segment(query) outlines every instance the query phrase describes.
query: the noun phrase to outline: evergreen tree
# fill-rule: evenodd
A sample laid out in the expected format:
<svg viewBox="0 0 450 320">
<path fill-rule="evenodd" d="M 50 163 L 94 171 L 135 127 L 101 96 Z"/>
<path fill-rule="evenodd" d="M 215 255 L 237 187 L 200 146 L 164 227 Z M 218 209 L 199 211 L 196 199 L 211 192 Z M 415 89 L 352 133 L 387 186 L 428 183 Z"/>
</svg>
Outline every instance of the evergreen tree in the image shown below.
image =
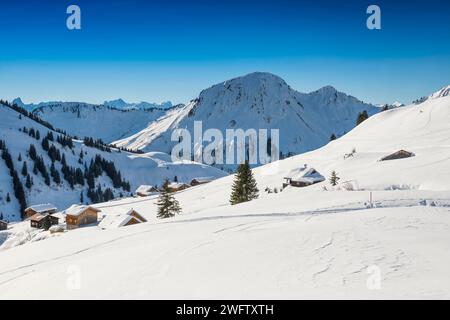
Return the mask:
<svg viewBox="0 0 450 320">
<path fill-rule="evenodd" d="M 23 164 L 22 170 L 21 172 L 23 176 L 27 176 L 28 174 L 27 164 L 26 160 Z"/>
<path fill-rule="evenodd" d="M 50 174 L 53 180 L 56 184 L 60 184 L 61 182 L 60 174 L 59 173 L 54 164 L 52 162 L 50 169 Z"/>
<path fill-rule="evenodd" d="M 331 174 L 330 180 L 330 184 L 333 186 L 335 186 L 339 183 L 338 182 L 340 179 L 337 174 L 336 171 L 333 170 Z"/>
<path fill-rule="evenodd" d="M 28 151 L 29 157 L 33 160 L 35 160 L 37 155 L 36 149 L 34 145 L 32 144 L 31 144 Z"/>
<path fill-rule="evenodd" d="M 31 189 L 32 185 L 32 181 L 30 175 L 28 174 L 26 179 L 26 183 L 25 186 L 29 189 Z"/>
<path fill-rule="evenodd" d="M 80 196 L 80 203 L 83 204 L 84 202 L 84 196 L 83 191 L 81 191 Z"/>
<path fill-rule="evenodd" d="M 11 194 L 7 193 L 6 202 L 10 202 L 11 200 L 10 195 Z"/>
<path fill-rule="evenodd" d="M 369 118 L 368 114 L 366 110 L 363 110 L 365 111 L 359 113 L 358 116 L 356 124 L 357 125 L 361 124 L 361 123 Z"/>
<path fill-rule="evenodd" d="M 35 138 L 36 137 L 34 128 L 30 128 L 30 130 L 28 132 L 29 136 Z"/>
<path fill-rule="evenodd" d="M 21 153 L 19 153 L 18 160 L 20 163 L 22 160 L 22 158 Z"/>
<path fill-rule="evenodd" d="M 230 202 L 232 205 L 253 200 L 254 199 L 258 198 L 259 191 L 257 187 L 257 184 L 252 171 L 247 161 L 243 164 L 239 165 L 233 184 L 232 188 L 232 192 Z"/>
<path fill-rule="evenodd" d="M 270 136 L 267 141 L 266 148 L 266 152 L 269 157 L 273 156 L 272 155 L 272 140 Z"/>
<path fill-rule="evenodd" d="M 169 182 L 170 181 L 166 180 L 163 185 L 162 190 L 160 194 L 157 202 L 158 208 L 157 214 L 157 218 L 169 218 L 174 216 L 177 214 L 181 213 L 181 208 L 178 201 L 173 197 L 169 188 Z"/>
<path fill-rule="evenodd" d="M 337 139 L 336 135 L 334 134 L 333 133 L 330 137 L 330 141 L 333 141 Z"/>
<path fill-rule="evenodd" d="M 36 162 L 35 161 L 33 168 L 33 174 L 36 175 L 38 174 L 38 170 Z"/>
<path fill-rule="evenodd" d="M 50 150 L 49 149 L 49 141 L 48 137 L 45 137 L 42 141 L 42 148 L 46 151 Z"/>
<path fill-rule="evenodd" d="M 54 141 L 54 137 L 52 132 L 50 131 L 49 131 L 46 136 L 46 138 L 50 141 Z"/>
</svg>

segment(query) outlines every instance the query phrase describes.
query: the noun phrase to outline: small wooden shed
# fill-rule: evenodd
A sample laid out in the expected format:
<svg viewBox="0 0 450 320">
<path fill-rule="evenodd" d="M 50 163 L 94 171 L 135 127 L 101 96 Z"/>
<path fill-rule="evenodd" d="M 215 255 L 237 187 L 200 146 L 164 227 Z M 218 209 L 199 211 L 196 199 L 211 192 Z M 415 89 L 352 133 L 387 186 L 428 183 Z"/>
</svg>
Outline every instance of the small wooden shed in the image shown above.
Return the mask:
<svg viewBox="0 0 450 320">
<path fill-rule="evenodd" d="M 168 186 L 169 190 L 172 192 L 174 192 L 184 190 L 190 187 L 191 187 L 191 185 L 184 183 L 170 183 Z"/>
<path fill-rule="evenodd" d="M 138 196 L 143 197 L 151 195 L 157 193 L 158 191 L 154 186 L 148 185 L 142 185 L 138 187 L 135 192 Z"/>
<path fill-rule="evenodd" d="M 136 210 L 132 209 L 126 209 L 119 207 L 104 209 L 107 210 L 103 212 L 105 215 L 101 222 L 99 223 L 99 227 L 103 229 L 118 228 L 146 222 L 148 221 L 140 214 Z"/>
<path fill-rule="evenodd" d="M 326 180 L 318 171 L 313 168 L 309 168 L 309 170 L 306 166 L 301 168 L 293 170 L 288 176 L 284 178 L 283 188 L 287 186 L 300 187 L 304 187 L 309 186 Z"/>
<path fill-rule="evenodd" d="M 39 229 L 43 229 L 47 226 L 48 228 L 59 223 L 59 219 L 49 214 L 42 214 L 38 213 L 30 217 L 30 223 L 31 227 Z"/>
<path fill-rule="evenodd" d="M 148 221 L 140 214 L 136 211 L 137 210 L 132 209 L 126 214 L 130 216 L 131 216 L 136 219 L 139 220 L 139 223 L 143 223 Z"/>
<path fill-rule="evenodd" d="M 0 231 L 7 230 L 8 224 L 6 221 L 0 220 Z"/>
<path fill-rule="evenodd" d="M 380 161 L 385 161 L 392 160 L 403 159 L 413 157 L 415 156 L 415 154 L 411 152 L 403 150 L 400 150 L 396 152 L 382 158 Z"/>
<path fill-rule="evenodd" d="M 74 205 L 64 211 L 64 213 L 66 216 L 66 226 L 68 230 L 74 229 L 84 225 L 92 224 L 97 223 L 98 219 L 98 213 L 102 211 L 98 209 L 91 206 L 81 205 Z"/>
<path fill-rule="evenodd" d="M 208 183 L 212 181 L 214 179 L 208 178 L 195 178 L 191 180 L 190 184 L 191 186 L 195 186 Z"/>
</svg>

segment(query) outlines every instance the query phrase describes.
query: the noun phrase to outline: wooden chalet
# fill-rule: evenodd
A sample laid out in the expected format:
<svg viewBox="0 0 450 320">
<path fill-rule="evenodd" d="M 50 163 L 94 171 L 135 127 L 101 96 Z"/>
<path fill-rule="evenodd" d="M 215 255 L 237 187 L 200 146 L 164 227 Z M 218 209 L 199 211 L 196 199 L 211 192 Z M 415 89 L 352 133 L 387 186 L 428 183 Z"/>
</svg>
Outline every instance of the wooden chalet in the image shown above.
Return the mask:
<svg viewBox="0 0 450 320">
<path fill-rule="evenodd" d="M 74 205 L 64 211 L 66 218 L 66 226 L 68 230 L 74 229 L 82 226 L 97 223 L 98 219 L 98 213 L 102 211 L 91 206 L 81 205 Z"/>
<path fill-rule="evenodd" d="M 43 229 L 47 229 L 51 227 L 53 225 L 55 225 L 59 223 L 59 219 L 56 217 L 49 214 L 42 214 L 38 213 L 30 217 L 30 225 L 32 228 Z"/>
<path fill-rule="evenodd" d="M 208 183 L 212 181 L 214 179 L 208 178 L 195 178 L 191 180 L 190 184 L 191 186 L 195 186 Z"/>
<path fill-rule="evenodd" d="M 57 212 L 57 208 L 52 204 L 48 203 L 46 204 L 40 204 L 31 206 L 25 209 L 24 214 L 25 212 L 25 217 L 29 218 L 30 217 L 36 214 L 40 214 L 43 215 L 48 214 L 52 214 Z"/>
<path fill-rule="evenodd" d="M 149 196 L 158 192 L 158 191 L 154 186 L 148 185 L 142 185 L 138 187 L 135 192 L 136 194 L 137 195 L 141 197 Z"/>
<path fill-rule="evenodd" d="M 400 150 L 396 152 L 387 156 L 386 156 L 379 160 L 382 161 L 387 161 L 392 160 L 403 159 L 413 157 L 416 155 L 414 153 L 403 150 Z"/>
<path fill-rule="evenodd" d="M 2 231 L 7 230 L 8 226 L 8 223 L 6 221 L 0 220 L 0 231 Z"/>
<path fill-rule="evenodd" d="M 324 181 L 325 179 L 318 171 L 313 168 L 309 168 L 305 167 L 299 169 L 293 170 L 289 176 L 284 177 L 283 188 L 287 186 L 300 187 L 304 187 Z"/>
<path fill-rule="evenodd" d="M 184 183 L 170 183 L 168 186 L 168 187 L 171 192 L 175 192 L 187 189 L 187 188 L 191 187 L 191 185 Z"/>
<path fill-rule="evenodd" d="M 136 210 L 132 209 L 128 210 L 120 207 L 116 207 L 114 208 L 108 208 L 106 212 L 104 212 L 104 217 L 100 223 L 99 222 L 99 227 L 103 229 L 117 228 L 127 226 L 148 222 L 141 214 L 139 214 Z"/>
</svg>

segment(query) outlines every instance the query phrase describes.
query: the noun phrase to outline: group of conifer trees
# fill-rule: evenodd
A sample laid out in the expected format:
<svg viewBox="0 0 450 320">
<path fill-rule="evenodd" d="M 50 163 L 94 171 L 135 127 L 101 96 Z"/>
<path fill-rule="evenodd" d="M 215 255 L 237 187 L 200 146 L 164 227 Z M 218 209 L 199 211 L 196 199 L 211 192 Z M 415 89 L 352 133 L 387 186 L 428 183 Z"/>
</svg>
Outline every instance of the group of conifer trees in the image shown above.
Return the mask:
<svg viewBox="0 0 450 320">
<path fill-rule="evenodd" d="M 232 190 L 230 199 L 230 203 L 233 205 L 252 200 L 258 198 L 259 192 L 255 178 L 247 161 L 243 164 L 239 165 L 236 173 L 234 182 L 232 186 Z M 175 199 L 169 186 L 169 181 L 165 180 L 160 194 L 157 203 L 158 208 L 157 213 L 157 218 L 169 218 L 181 213 L 181 208 L 179 202 Z"/>
<path fill-rule="evenodd" d="M 27 206 L 26 198 L 23 186 L 19 178 L 17 171 L 15 170 L 11 155 L 8 150 L 6 144 L 3 140 L 0 140 L 0 144 L 1 156 L 5 163 L 13 180 L 13 184 L 14 194 L 17 199 L 19 203 L 21 212 L 23 213 Z M 7 202 L 11 201 L 9 193 L 7 195 Z"/>
</svg>

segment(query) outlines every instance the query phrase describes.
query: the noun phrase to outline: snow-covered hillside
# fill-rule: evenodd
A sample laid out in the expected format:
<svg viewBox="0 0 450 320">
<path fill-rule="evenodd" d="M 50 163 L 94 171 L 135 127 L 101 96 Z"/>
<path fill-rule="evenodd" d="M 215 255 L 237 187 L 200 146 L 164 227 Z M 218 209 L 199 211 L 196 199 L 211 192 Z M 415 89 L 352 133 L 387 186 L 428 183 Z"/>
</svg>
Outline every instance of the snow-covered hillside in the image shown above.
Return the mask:
<svg viewBox="0 0 450 320">
<path fill-rule="evenodd" d="M 63 128 L 67 133 L 81 138 L 88 137 L 100 138 L 107 143 L 128 136 L 145 128 L 151 123 L 166 113 L 165 109 L 158 108 L 140 109 L 122 109 L 101 105 L 94 105 L 85 103 L 71 102 L 64 102 L 62 103 L 47 103 L 33 109 L 33 113 L 43 119 L 51 123 L 58 128 Z"/>
<path fill-rule="evenodd" d="M 308 94 L 300 93 L 288 86 L 280 77 L 267 73 L 253 73 L 248 75 L 227 81 L 213 86 L 201 92 L 198 98 L 192 101 L 183 108 L 173 112 L 153 123 L 147 128 L 127 138 L 114 142 L 116 145 L 134 149 L 159 151 L 170 153 L 175 142 L 171 142 L 172 131 L 177 128 L 185 128 L 194 133 L 194 121 L 202 121 L 204 131 L 210 128 L 220 129 L 225 137 L 225 129 L 280 129 L 280 150 L 284 156 L 291 154 L 297 154 L 315 149 L 324 145 L 330 140 L 331 135 L 340 136 L 351 130 L 355 125 L 359 113 L 365 110 L 371 115 L 379 111 L 377 107 L 364 103 L 329 86 Z"/>
<path fill-rule="evenodd" d="M 160 185 L 165 178 L 173 180 L 176 175 L 179 181 L 189 182 L 196 177 L 221 177 L 226 175 L 218 169 L 191 162 L 172 162 L 169 156 L 163 153 L 132 154 L 125 152 L 119 152 L 114 149 L 109 152 L 92 147 L 88 147 L 81 141 L 73 140 L 73 147 L 63 146 L 55 140 L 63 135 L 53 131 L 29 118 L 4 105 L 0 105 L 0 140 L 4 141 L 25 191 L 27 205 L 51 202 L 55 204 L 58 208 L 63 209 L 74 203 L 79 203 L 83 191 L 84 202 L 90 202 L 87 183 L 83 182 L 83 185 L 77 183 L 71 188 L 62 171 L 62 163 L 61 158 L 53 163 L 61 181 L 57 184 L 51 176 L 49 185 L 45 183 L 44 174 L 34 167 L 35 162 L 30 158 L 29 151 L 30 145 L 34 145 L 37 154 L 37 158 L 42 157 L 47 173 L 51 175 L 51 163 L 50 153 L 44 150 L 42 142 L 49 132 L 52 132 L 54 141 L 50 141 L 49 145 L 55 147 L 60 157 L 64 156 L 68 167 L 74 170 L 79 168 L 84 175 L 92 160 L 98 155 L 106 161 L 112 162 L 124 180 L 130 184 L 130 191 L 115 187 L 105 172 L 95 179 L 95 186 L 100 185 L 102 189 L 111 188 L 115 196 L 128 195 L 136 189 L 140 184 Z M 18 201 L 14 195 L 12 178 L 4 160 L 0 159 L 0 210 L 5 220 L 14 221 L 20 219 L 20 213 Z M 25 162 L 33 185 L 28 188 L 26 186 L 27 175 L 22 174 L 23 167 Z M 31 128 L 35 133 L 31 137 Z"/>
<path fill-rule="evenodd" d="M 233 206 L 228 204 L 233 176 L 227 177 L 176 193 L 184 214 L 172 219 L 156 220 L 156 198 L 128 199 L 95 205 L 107 215 L 116 207 L 124 210 L 135 209 L 150 222 L 124 228 L 103 230 L 97 227 L 84 228 L 42 241 L 29 243 L 0 252 L 0 298 L 39 298 L 80 299 L 113 298 L 129 299 L 140 298 L 202 299 L 221 298 L 245 299 L 302 298 L 450 298 L 450 280 L 448 273 L 450 238 L 450 96 L 434 95 L 424 103 L 386 111 L 375 115 L 344 136 L 317 150 L 257 168 L 254 172 L 261 192 L 259 199 Z M 335 188 L 327 181 L 304 188 L 288 187 L 277 193 L 264 193 L 265 188 L 280 188 L 284 176 L 306 164 L 327 177 L 334 169 L 341 179 Z M 378 161 L 383 157 L 401 149 L 412 152 L 415 156 L 405 159 Z"/>
</svg>

